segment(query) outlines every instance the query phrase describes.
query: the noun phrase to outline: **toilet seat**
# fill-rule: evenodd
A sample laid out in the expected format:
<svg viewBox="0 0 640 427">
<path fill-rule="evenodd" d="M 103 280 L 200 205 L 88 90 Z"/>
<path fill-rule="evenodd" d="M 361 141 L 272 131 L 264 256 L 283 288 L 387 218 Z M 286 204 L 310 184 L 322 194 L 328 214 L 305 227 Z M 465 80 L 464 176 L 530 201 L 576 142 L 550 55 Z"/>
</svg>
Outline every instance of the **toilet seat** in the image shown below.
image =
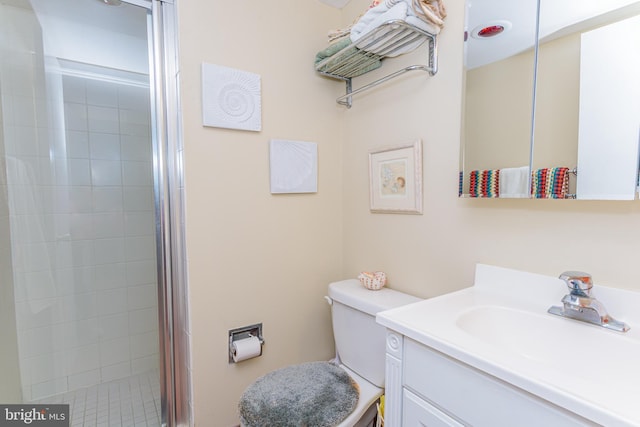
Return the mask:
<svg viewBox="0 0 640 427">
<path fill-rule="evenodd" d="M 383 394 L 384 390 L 374 385 L 351 370 L 343 365 L 338 365 L 345 370 L 358 385 L 360 392 L 357 407 L 336 427 L 351 427 L 356 426 L 366 412 Z M 361 425 L 369 425 L 366 421 Z"/>
<path fill-rule="evenodd" d="M 239 404 L 241 426 L 251 425 L 258 426 L 279 424 L 291 426 L 318 422 L 323 425 L 341 427 L 371 427 L 378 411 L 374 404 L 384 391 L 345 366 L 326 362 L 310 362 L 303 364 L 290 366 L 271 372 L 260 378 L 246 389 L 241 398 Z M 326 399 L 330 392 L 334 398 L 332 402 Z M 332 424 L 341 420 L 338 424 Z"/>
<path fill-rule="evenodd" d="M 365 401 L 370 400 L 372 394 L 369 387 L 362 378 L 331 362 L 321 361 L 292 365 L 272 371 L 262 376 L 245 389 L 237 406 L 242 426 L 264 427 L 277 425 L 294 427 L 302 425 L 321 426 L 354 425 L 352 424 L 339 424 L 357 408 L 362 394 L 362 387 L 365 391 Z"/>
</svg>

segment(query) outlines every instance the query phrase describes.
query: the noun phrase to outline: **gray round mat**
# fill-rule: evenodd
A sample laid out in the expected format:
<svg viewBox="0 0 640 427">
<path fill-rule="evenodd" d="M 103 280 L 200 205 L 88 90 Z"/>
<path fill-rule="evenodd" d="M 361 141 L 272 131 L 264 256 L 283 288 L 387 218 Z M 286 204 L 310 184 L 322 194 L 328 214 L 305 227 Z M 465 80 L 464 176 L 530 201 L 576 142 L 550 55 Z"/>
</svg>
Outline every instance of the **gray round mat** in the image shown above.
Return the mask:
<svg viewBox="0 0 640 427">
<path fill-rule="evenodd" d="M 287 367 L 273 371 L 259 378 L 243 392 L 239 404 L 240 419 L 244 427 L 332 427 L 337 425 L 349 415 L 356 407 L 359 395 L 358 386 L 344 370 L 329 362 L 312 362 Z"/>
</svg>

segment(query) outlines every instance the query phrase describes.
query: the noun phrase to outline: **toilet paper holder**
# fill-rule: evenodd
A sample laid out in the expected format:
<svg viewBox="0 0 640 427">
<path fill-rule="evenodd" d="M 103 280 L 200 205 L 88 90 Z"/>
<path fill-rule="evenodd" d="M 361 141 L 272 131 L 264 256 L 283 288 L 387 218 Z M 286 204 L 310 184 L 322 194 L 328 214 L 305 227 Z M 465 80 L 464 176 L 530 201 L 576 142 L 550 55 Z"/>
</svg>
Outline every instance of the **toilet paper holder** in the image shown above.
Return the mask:
<svg viewBox="0 0 640 427">
<path fill-rule="evenodd" d="M 228 331 L 229 363 L 235 363 L 233 359 L 233 343 L 236 341 L 252 337 L 257 337 L 260 343 L 260 352 L 259 356 L 263 355 L 262 354 L 262 350 L 264 343 L 262 332 L 262 322 L 257 324 L 251 325 L 233 329 Z"/>
</svg>

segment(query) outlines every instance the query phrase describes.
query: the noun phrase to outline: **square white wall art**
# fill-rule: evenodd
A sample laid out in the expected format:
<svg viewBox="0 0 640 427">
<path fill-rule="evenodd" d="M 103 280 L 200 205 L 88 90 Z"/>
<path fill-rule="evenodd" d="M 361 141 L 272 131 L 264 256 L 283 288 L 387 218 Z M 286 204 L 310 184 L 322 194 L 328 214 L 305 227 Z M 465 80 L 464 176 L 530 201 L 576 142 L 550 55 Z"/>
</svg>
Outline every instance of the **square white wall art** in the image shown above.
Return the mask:
<svg viewBox="0 0 640 427">
<path fill-rule="evenodd" d="M 236 69 L 218 65 L 202 63 L 202 97 L 203 125 L 208 126 L 242 130 L 261 131 L 261 79 L 260 75 Z"/>
<path fill-rule="evenodd" d="M 270 175 L 271 193 L 275 194 L 290 193 L 313 193 L 317 192 L 317 144 L 310 142 L 279 140 L 274 139 L 270 141 Z"/>
</svg>

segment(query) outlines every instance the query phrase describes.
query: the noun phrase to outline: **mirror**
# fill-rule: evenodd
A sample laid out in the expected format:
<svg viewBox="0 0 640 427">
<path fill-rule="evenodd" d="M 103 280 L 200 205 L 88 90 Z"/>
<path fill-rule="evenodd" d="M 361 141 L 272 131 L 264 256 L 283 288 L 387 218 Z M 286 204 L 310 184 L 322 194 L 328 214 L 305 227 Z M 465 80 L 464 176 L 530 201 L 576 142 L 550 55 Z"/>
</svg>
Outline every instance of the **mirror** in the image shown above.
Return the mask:
<svg viewBox="0 0 640 427">
<path fill-rule="evenodd" d="M 465 44 L 465 81 L 459 195 L 465 197 L 497 197 L 607 199 L 634 199 L 637 184 L 640 107 L 640 85 L 635 75 L 640 64 L 640 16 L 640 2 L 636 0 L 612 0 L 605 2 L 589 0 L 531 0 L 516 3 L 504 0 L 467 0 Z M 539 26 L 537 20 L 539 6 Z"/>
</svg>

